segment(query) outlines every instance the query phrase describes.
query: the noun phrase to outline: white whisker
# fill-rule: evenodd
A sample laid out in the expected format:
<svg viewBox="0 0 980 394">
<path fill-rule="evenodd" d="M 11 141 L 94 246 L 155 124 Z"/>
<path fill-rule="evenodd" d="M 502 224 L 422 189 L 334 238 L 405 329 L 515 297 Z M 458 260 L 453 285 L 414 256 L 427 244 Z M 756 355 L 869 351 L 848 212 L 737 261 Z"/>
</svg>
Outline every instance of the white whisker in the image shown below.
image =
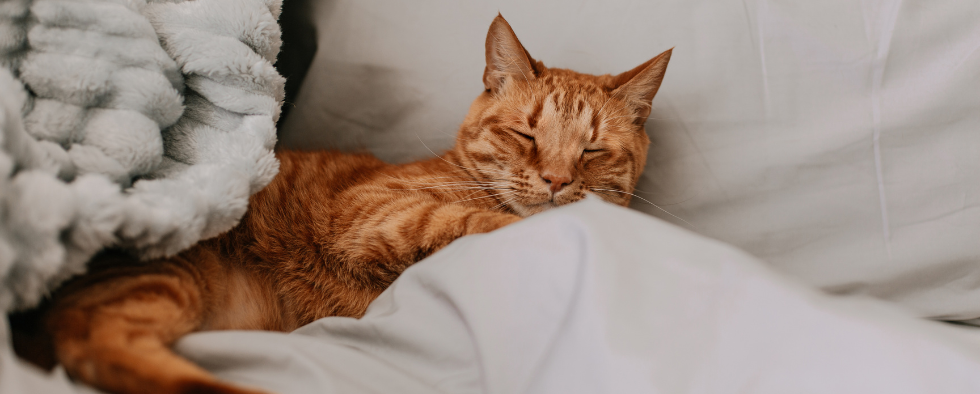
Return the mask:
<svg viewBox="0 0 980 394">
<path fill-rule="evenodd" d="M 646 199 L 635 194 L 619 190 L 609 189 L 594 188 L 590 188 L 591 190 L 596 191 L 606 191 L 627 194 L 637 198 L 648 203 L 652 205 L 671 216 L 685 223 L 693 228 L 698 228 L 686 220 L 685 220 L 675 215 L 658 205 Z"/>
<path fill-rule="evenodd" d="M 468 186 L 475 187 L 479 186 L 486 187 L 507 187 L 511 182 L 491 182 L 469 181 L 445 182 L 432 182 L 395 179 L 396 181 L 408 184 L 414 186 Z"/>
<path fill-rule="evenodd" d="M 501 196 L 513 194 L 519 192 L 515 190 L 512 190 L 512 191 L 500 193 L 490 193 L 490 194 L 486 196 L 482 196 L 478 197 L 455 201 L 454 203 L 459 203 L 463 202 L 489 198 L 494 197 L 499 197 Z M 492 211 L 495 208 L 491 208 Z"/>
<path fill-rule="evenodd" d="M 445 192 L 461 191 L 474 190 L 513 190 L 510 188 L 506 188 L 502 187 L 498 188 L 478 187 L 463 187 L 441 186 L 430 186 L 432 187 L 412 188 L 391 189 L 389 190 L 410 191 L 430 190 L 435 189 L 447 189 L 445 190 L 438 190 Z"/>
<path fill-rule="evenodd" d="M 417 184 L 424 185 L 491 185 L 503 185 L 508 183 L 506 182 L 494 182 L 472 181 L 447 181 L 449 182 L 441 181 L 430 182 L 426 181 L 416 181 L 409 179 L 402 179 L 391 177 L 394 181 Z"/>
<path fill-rule="evenodd" d="M 482 172 L 480 170 L 464 167 L 457 164 L 451 162 L 440 156 L 436 154 L 430 149 L 416 132 L 415 134 L 417 138 L 423 145 L 432 155 L 449 164 L 460 168 L 465 170 L 469 170 L 478 172 Z M 486 171 L 495 172 L 499 174 L 507 175 L 504 171 L 488 170 L 483 170 Z"/>
<path fill-rule="evenodd" d="M 489 188 L 498 187 L 508 187 L 511 182 L 491 182 L 469 181 L 443 182 L 428 182 L 405 180 L 395 180 L 397 181 L 409 184 L 413 186 L 454 186 L 477 187 L 485 187 Z"/>
<path fill-rule="evenodd" d="M 503 179 L 491 181 L 481 181 L 475 180 L 471 177 L 439 177 L 419 178 L 419 180 L 411 179 L 399 178 L 386 174 L 381 174 L 394 181 L 419 186 L 452 185 L 480 186 L 491 187 L 507 187 L 510 183 L 510 181 Z M 422 180 L 429 179 L 435 180 L 436 179 L 444 178 L 463 179 L 458 181 L 446 182 L 425 182 Z"/>
<path fill-rule="evenodd" d="M 499 204 L 489 209 L 491 210 L 495 210 L 500 207 L 504 206 L 516 200 L 520 196 L 516 196 L 514 197 L 502 202 Z"/>
</svg>

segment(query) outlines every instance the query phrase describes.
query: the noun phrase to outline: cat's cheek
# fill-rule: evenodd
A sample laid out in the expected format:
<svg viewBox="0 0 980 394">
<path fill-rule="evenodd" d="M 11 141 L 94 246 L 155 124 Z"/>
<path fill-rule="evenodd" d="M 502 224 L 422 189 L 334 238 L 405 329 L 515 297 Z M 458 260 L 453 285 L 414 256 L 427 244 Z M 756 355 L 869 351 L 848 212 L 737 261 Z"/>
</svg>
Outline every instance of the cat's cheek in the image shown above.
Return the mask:
<svg viewBox="0 0 980 394">
<path fill-rule="evenodd" d="M 628 206 L 629 204 L 628 200 L 626 200 L 617 196 L 611 196 L 606 194 L 594 192 L 587 192 L 588 195 L 594 196 L 594 197 L 610 203 L 622 206 Z"/>
</svg>

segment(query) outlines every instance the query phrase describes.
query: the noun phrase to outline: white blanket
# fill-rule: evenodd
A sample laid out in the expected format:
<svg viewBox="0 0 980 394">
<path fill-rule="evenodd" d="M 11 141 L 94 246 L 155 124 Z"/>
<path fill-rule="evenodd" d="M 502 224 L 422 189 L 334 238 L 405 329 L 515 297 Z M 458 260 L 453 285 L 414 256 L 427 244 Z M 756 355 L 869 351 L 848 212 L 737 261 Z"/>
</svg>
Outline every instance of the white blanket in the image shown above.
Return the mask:
<svg viewBox="0 0 980 394">
<path fill-rule="evenodd" d="M 289 334 L 265 332 L 209 332 L 190 335 L 177 344 L 177 351 L 227 380 L 284 393 L 691 393 L 980 393 L 980 349 L 959 332 L 943 324 L 918 320 L 877 301 L 823 296 L 779 276 L 745 253 L 653 218 L 592 199 L 536 216 L 489 234 L 465 237 L 409 269 L 371 305 L 364 319 L 324 318 Z M 6 354 L 0 360 L 0 392 L 66 393 L 75 390 L 61 376 L 45 377 L 26 372 Z"/>
</svg>

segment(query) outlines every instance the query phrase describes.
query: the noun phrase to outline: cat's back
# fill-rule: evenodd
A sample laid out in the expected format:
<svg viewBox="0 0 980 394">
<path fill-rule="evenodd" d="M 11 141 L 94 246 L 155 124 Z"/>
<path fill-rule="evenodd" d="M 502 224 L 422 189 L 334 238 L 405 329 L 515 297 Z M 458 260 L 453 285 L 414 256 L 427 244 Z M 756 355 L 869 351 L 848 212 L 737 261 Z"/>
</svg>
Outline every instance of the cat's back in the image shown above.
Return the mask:
<svg viewBox="0 0 980 394">
<path fill-rule="evenodd" d="M 252 260 L 240 253 L 261 255 L 281 253 L 287 255 L 298 250 L 307 250 L 323 234 L 317 234 L 318 229 L 324 228 L 328 223 L 314 223 L 331 219 L 337 196 L 347 189 L 364 183 L 369 179 L 390 166 L 368 153 L 347 153 L 323 150 L 277 150 L 276 155 L 280 162 L 279 174 L 266 187 L 251 197 L 247 212 L 240 225 L 216 241 L 224 246 L 224 255 L 235 255 L 234 260 Z"/>
<path fill-rule="evenodd" d="M 280 170 L 278 175 L 263 192 L 269 191 L 284 192 L 299 190 L 311 190 L 337 193 L 362 182 L 367 178 L 372 176 L 378 171 L 390 166 L 369 153 L 348 153 L 325 150 L 278 150 L 276 155 L 280 162 Z"/>
<path fill-rule="evenodd" d="M 391 166 L 368 153 L 347 153 L 323 150 L 280 150 L 275 153 L 280 162 L 279 173 L 268 186 L 251 198 L 249 209 L 250 213 L 270 211 L 280 211 L 291 208 L 300 209 L 316 209 L 317 205 L 328 204 L 338 194 L 352 187 L 363 183 L 385 168 Z"/>
</svg>

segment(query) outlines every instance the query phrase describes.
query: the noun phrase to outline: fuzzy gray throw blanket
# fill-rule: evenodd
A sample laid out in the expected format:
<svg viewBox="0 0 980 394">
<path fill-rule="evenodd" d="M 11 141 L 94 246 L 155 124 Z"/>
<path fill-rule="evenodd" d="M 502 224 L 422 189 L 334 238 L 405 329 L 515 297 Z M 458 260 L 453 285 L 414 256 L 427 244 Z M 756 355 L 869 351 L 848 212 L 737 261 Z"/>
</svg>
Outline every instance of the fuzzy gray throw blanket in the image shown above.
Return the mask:
<svg viewBox="0 0 980 394">
<path fill-rule="evenodd" d="M 0 0 L 0 141 L 0 308 L 6 311 L 31 307 L 62 281 L 84 270 L 87 260 L 108 245 L 129 248 L 144 258 L 172 255 L 205 238 L 212 237 L 233 227 L 245 212 L 249 196 L 264 187 L 279 170 L 274 154 L 275 126 L 283 97 L 284 80 L 273 67 L 281 42 L 277 20 L 282 0 Z"/>
</svg>

